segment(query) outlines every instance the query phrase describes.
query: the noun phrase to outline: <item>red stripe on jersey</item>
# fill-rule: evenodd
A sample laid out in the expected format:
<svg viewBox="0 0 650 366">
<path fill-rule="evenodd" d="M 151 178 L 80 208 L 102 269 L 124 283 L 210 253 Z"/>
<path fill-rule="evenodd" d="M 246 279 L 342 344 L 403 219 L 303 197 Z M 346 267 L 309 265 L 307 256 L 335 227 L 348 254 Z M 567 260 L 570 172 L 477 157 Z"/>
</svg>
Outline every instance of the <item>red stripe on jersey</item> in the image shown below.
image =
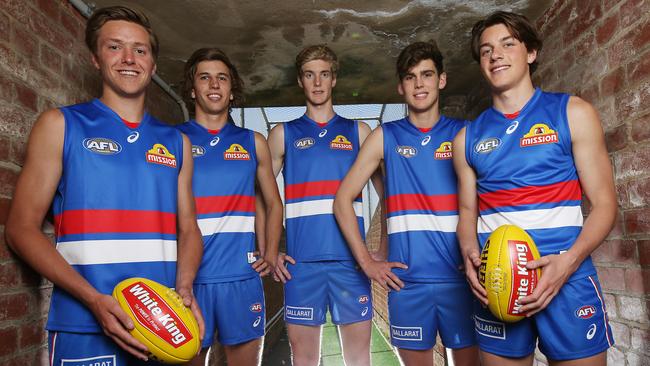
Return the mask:
<svg viewBox="0 0 650 366">
<path fill-rule="evenodd" d="M 479 210 L 483 211 L 489 209 L 507 206 L 517 206 L 531 204 L 551 203 L 572 200 L 581 200 L 582 196 L 581 188 L 578 180 L 570 180 L 572 181 L 562 182 L 544 186 L 534 186 L 524 187 L 507 190 L 502 190 L 479 194 Z"/>
<path fill-rule="evenodd" d="M 217 196 L 197 197 L 195 198 L 197 214 L 206 214 L 237 211 L 238 212 L 248 212 L 255 213 L 255 196 L 235 195 L 230 195 L 228 196 Z"/>
<path fill-rule="evenodd" d="M 303 198 L 313 196 L 328 196 L 326 195 L 334 196 L 336 193 L 341 182 L 338 180 L 329 180 L 325 181 L 318 181 L 286 185 L 285 190 L 285 196 L 286 200 Z"/>
<path fill-rule="evenodd" d="M 68 210 L 60 214 L 55 216 L 55 225 L 57 236 L 77 234 L 94 233 L 151 233 L 176 234 L 176 214 L 157 211 L 133 210 Z"/>
<path fill-rule="evenodd" d="M 387 206 L 387 211 L 390 213 L 398 211 L 411 210 L 447 211 L 457 211 L 458 207 L 457 194 L 439 195 L 407 194 L 399 194 L 388 197 L 386 202 Z"/>
</svg>

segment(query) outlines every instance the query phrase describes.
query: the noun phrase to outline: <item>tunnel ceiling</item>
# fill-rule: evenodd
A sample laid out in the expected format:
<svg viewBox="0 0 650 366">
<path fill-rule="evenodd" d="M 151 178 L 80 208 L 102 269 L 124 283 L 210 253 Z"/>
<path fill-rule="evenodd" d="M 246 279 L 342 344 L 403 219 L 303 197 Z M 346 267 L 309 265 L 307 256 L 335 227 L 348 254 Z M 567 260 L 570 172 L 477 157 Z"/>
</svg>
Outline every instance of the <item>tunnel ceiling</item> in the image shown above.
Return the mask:
<svg viewBox="0 0 650 366">
<path fill-rule="evenodd" d="M 296 74 L 293 64 L 295 56 L 303 46 L 325 42 L 337 53 L 341 65 L 334 96 L 335 104 L 382 103 L 402 102 L 396 91 L 395 60 L 401 49 L 413 41 L 433 39 L 437 41 L 445 58 L 445 67 L 448 74 L 448 84 L 443 96 L 462 94 L 476 84 L 480 78 L 477 66 L 471 58 L 468 44 L 472 25 L 487 14 L 497 10 L 508 10 L 523 13 L 531 19 L 537 19 L 553 1 L 549 0 L 468 0 L 464 1 L 444 0 L 369 0 L 347 1 L 309 0 L 155 0 L 121 1 L 95 0 L 97 7 L 121 4 L 145 11 L 149 16 L 160 39 L 161 49 L 158 64 L 158 74 L 178 91 L 181 82 L 184 62 L 194 50 L 201 47 L 216 46 L 224 50 L 237 66 L 245 81 L 246 106 L 283 106 L 304 104 L 303 95 L 296 83 Z"/>
</svg>

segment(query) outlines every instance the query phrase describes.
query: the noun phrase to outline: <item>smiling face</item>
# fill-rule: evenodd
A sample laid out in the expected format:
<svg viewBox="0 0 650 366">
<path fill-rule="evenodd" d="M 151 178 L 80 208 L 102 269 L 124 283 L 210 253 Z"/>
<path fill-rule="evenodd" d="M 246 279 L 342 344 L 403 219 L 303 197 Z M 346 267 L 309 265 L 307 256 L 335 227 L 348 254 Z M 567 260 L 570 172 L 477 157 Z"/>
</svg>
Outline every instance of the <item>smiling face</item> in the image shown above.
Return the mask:
<svg viewBox="0 0 650 366">
<path fill-rule="evenodd" d="M 233 100 L 232 87 L 232 80 L 229 68 L 224 62 L 216 60 L 202 61 L 197 64 L 191 96 L 196 101 L 196 109 L 197 119 L 199 119 L 201 114 L 219 115 L 228 112 L 231 100 Z"/>
<path fill-rule="evenodd" d="M 398 86 L 398 93 L 403 96 L 411 111 L 418 113 L 423 113 L 428 111 L 435 107 L 439 99 L 439 91 L 445 87 L 446 83 L 446 73 L 439 74 L 432 59 L 424 59 L 411 68 L 401 80 Z"/>
<path fill-rule="evenodd" d="M 302 65 L 300 74 L 298 79 L 298 83 L 303 89 L 308 104 L 315 106 L 319 106 L 331 103 L 332 91 L 336 84 L 336 77 L 332 70 L 332 66 L 330 62 L 318 59 L 307 62 Z"/>
<path fill-rule="evenodd" d="M 490 85 L 493 91 L 499 92 L 514 89 L 525 83 L 532 83 L 530 79 L 529 64 L 535 61 L 537 52 L 534 50 L 528 51 L 525 44 L 514 37 L 512 35 L 506 26 L 502 24 L 496 24 L 485 29 L 480 36 L 479 51 L 479 56 L 481 71 L 487 81 Z"/>
<path fill-rule="evenodd" d="M 138 97 L 143 96 L 146 89 L 156 68 L 155 61 L 152 54 L 149 33 L 141 26 L 131 22 L 119 20 L 106 22 L 100 30 L 97 40 L 97 49 L 92 58 L 93 65 L 101 72 L 103 83 L 103 93 L 113 93 L 122 97 Z"/>
</svg>

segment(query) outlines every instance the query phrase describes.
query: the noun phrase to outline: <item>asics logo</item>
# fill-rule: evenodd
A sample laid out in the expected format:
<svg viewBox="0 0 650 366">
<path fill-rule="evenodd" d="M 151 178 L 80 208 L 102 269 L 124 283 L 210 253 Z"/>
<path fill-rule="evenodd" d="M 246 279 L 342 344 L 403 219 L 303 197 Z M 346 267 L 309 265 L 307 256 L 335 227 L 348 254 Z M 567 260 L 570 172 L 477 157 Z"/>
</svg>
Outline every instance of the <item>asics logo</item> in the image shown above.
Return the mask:
<svg viewBox="0 0 650 366">
<path fill-rule="evenodd" d="M 586 339 L 591 340 L 595 335 L 597 328 L 596 324 L 593 324 L 593 322 L 589 328 L 588 332 L 586 334 Z"/>
<path fill-rule="evenodd" d="M 219 143 L 220 139 L 219 137 L 216 137 L 212 139 L 209 144 L 211 144 L 209 145 L 213 147 L 215 146 Z"/>
<path fill-rule="evenodd" d="M 253 327 L 257 327 L 260 324 L 261 320 L 261 316 L 258 316 L 253 323 Z"/>
<path fill-rule="evenodd" d="M 139 132 L 135 131 L 137 132 L 134 132 L 127 137 L 127 142 L 132 143 L 133 143 L 138 140 L 139 136 Z"/>
<path fill-rule="evenodd" d="M 519 122 L 515 120 L 507 129 L 506 132 L 507 134 L 511 134 L 516 131 L 516 130 L 518 126 Z"/>
<path fill-rule="evenodd" d="M 361 313 L 361 316 L 365 316 L 368 312 L 369 308 L 368 307 L 364 307 L 364 308 Z"/>
<path fill-rule="evenodd" d="M 429 136 L 427 136 L 422 140 L 421 145 L 423 146 L 427 145 L 431 139 L 431 137 Z"/>
<path fill-rule="evenodd" d="M 318 136 L 322 138 L 323 137 L 327 134 L 328 130 L 327 129 L 323 129 L 319 134 Z"/>
</svg>

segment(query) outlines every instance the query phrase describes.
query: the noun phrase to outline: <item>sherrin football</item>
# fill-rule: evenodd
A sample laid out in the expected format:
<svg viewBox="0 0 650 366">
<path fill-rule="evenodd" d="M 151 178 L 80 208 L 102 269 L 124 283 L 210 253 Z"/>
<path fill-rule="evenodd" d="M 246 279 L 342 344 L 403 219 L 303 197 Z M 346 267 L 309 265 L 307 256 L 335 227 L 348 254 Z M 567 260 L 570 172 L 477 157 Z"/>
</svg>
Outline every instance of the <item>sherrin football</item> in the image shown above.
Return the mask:
<svg viewBox="0 0 650 366">
<path fill-rule="evenodd" d="M 525 267 L 528 262 L 540 258 L 536 245 L 526 231 L 514 225 L 502 225 L 492 232 L 485 244 L 481 256 L 481 264 L 479 268 L 479 281 L 486 288 L 488 300 L 488 307 L 494 316 L 505 322 L 515 322 L 524 318 L 525 314 L 520 311 L 521 306 L 518 300 L 531 294 L 536 287 L 541 276 L 541 269 L 530 270 Z"/>
<path fill-rule="evenodd" d="M 158 361 L 171 364 L 176 364 L 188 362 L 196 355 L 200 347 L 199 331 L 198 324 L 190 309 L 184 306 L 182 299 L 175 291 L 157 282 L 144 278 L 135 277 L 124 280 L 116 285 L 112 295 L 118 302 L 121 307 L 133 320 L 134 328 L 130 333 L 137 339 L 148 347 L 150 353 L 149 357 Z"/>
</svg>

